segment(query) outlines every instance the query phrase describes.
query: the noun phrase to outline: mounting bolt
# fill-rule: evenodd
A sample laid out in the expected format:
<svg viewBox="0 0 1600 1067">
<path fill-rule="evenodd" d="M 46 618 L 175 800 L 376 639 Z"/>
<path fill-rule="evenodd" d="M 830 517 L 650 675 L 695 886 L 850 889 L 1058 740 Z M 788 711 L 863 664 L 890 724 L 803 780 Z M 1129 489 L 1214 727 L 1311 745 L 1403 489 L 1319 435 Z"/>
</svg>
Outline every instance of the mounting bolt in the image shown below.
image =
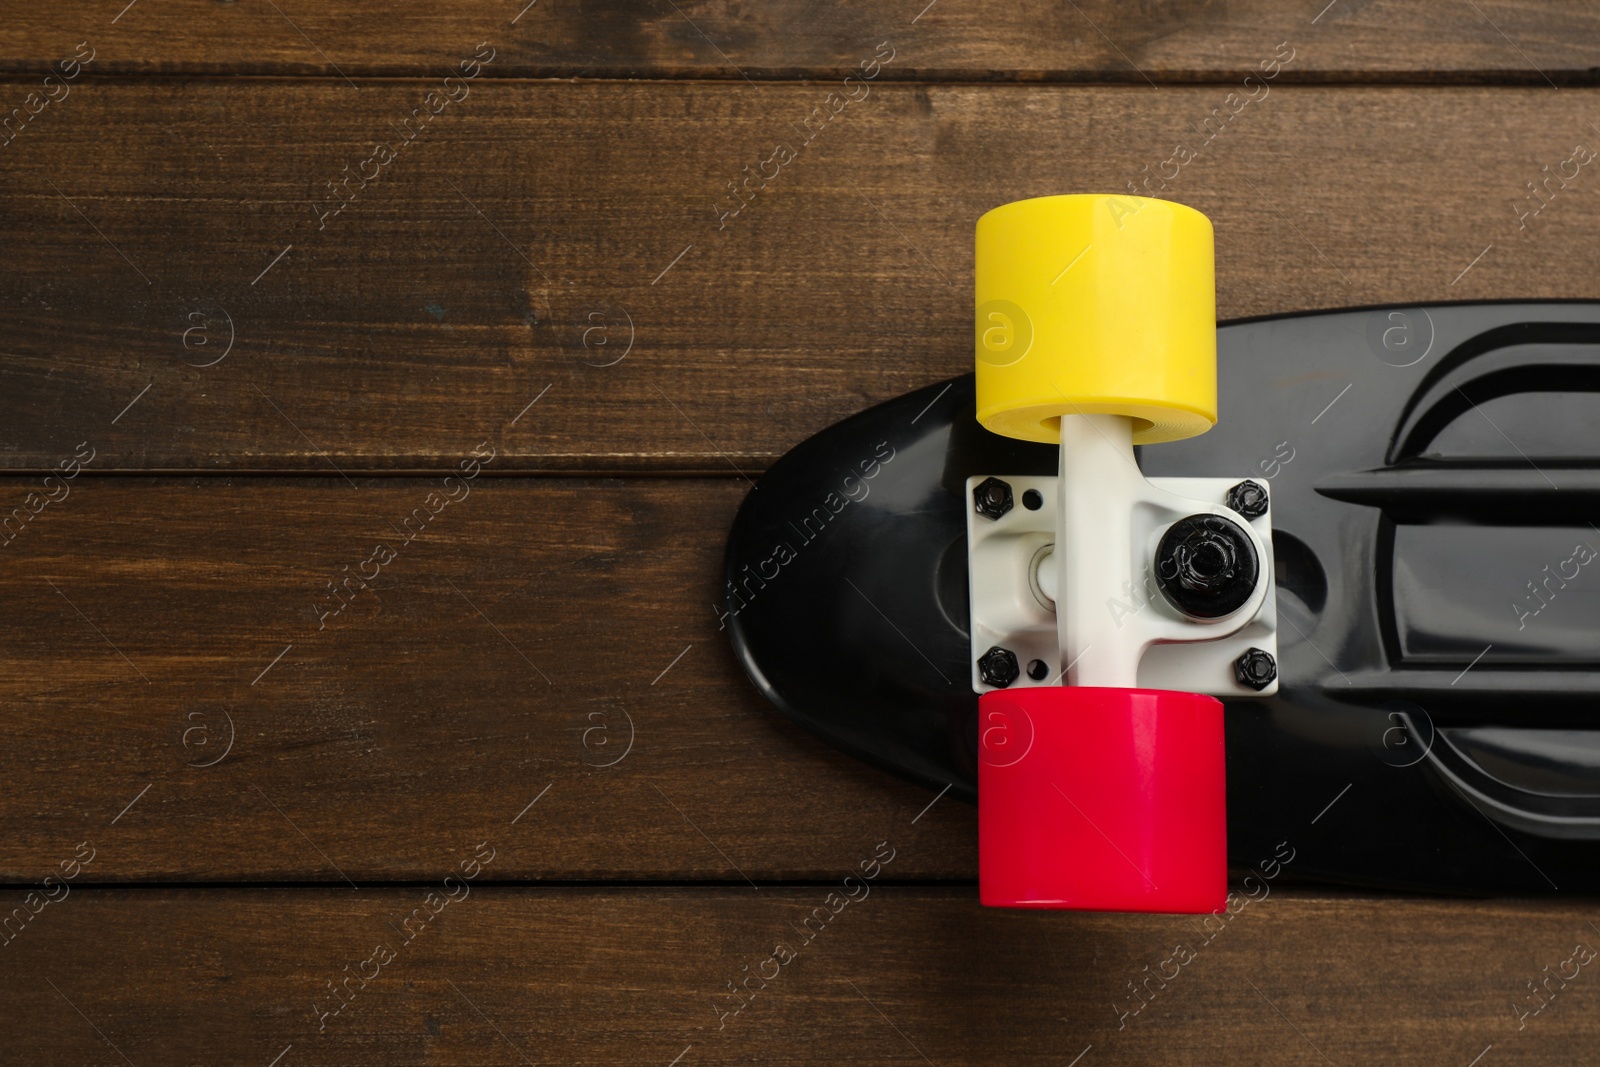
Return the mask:
<svg viewBox="0 0 1600 1067">
<path fill-rule="evenodd" d="M 1240 684 L 1256 691 L 1262 691 L 1277 678 L 1277 667 L 1273 656 L 1263 650 L 1256 648 L 1251 648 L 1237 658 L 1234 664 L 1235 677 Z"/>
<path fill-rule="evenodd" d="M 973 490 L 975 510 L 992 520 L 997 520 L 1013 508 L 1013 494 L 1009 484 L 997 478 L 989 477 L 977 485 Z"/>
<path fill-rule="evenodd" d="M 1229 508 L 1247 518 L 1259 518 L 1268 511 L 1268 495 L 1266 489 L 1254 480 L 1246 480 L 1235 485 L 1228 491 L 1226 503 Z"/>
<path fill-rule="evenodd" d="M 1008 688 L 1021 674 L 1017 657 L 1011 650 L 996 646 L 991 648 L 978 659 L 979 677 L 983 683 L 998 688 Z"/>
</svg>

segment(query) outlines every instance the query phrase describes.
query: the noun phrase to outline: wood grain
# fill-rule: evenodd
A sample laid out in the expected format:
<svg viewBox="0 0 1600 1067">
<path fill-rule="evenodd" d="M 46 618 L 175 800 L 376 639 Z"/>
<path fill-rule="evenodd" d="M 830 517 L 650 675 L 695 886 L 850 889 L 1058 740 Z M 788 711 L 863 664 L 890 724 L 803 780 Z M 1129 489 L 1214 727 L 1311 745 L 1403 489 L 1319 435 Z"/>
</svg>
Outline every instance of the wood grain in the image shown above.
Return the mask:
<svg viewBox="0 0 1600 1067">
<path fill-rule="evenodd" d="M 1222 89 L 879 86 L 803 141 L 796 129 L 829 99 L 830 86 L 478 82 L 334 217 L 325 182 L 361 166 L 423 99 L 428 83 L 264 82 L 83 85 L 0 152 L 0 230 L 10 254 L 0 293 L 6 312 L 0 380 L 10 401 L 0 462 L 14 470 L 46 468 L 92 437 L 101 471 L 448 469 L 463 446 L 492 435 L 503 450 L 498 470 L 725 473 L 760 468 L 802 438 L 865 406 L 970 368 L 971 231 L 977 215 L 1003 201 L 1063 190 L 1118 189 L 1163 169 L 1180 141 L 1200 151 L 1161 192 L 1203 209 L 1217 226 L 1220 315 L 1232 317 L 1336 306 L 1450 299 L 1596 297 L 1591 235 L 1600 218 L 1588 167 L 1525 226 L 1526 185 L 1594 139 L 1598 96 L 1587 90 L 1280 87 L 1237 113 L 1207 145 L 1194 128 L 1227 98 Z M 735 217 L 727 183 L 769 159 L 780 140 L 799 152 Z"/>
<path fill-rule="evenodd" d="M 268 74 L 336 79 L 441 74 L 485 38 L 502 46 L 492 75 L 527 77 L 684 77 L 734 81 L 843 75 L 884 38 L 905 43 L 910 55 L 889 77 L 940 80 L 1030 80 L 1154 82 L 1236 80 L 1285 39 L 1315 45 L 1290 76 L 1296 80 L 1490 81 L 1532 84 L 1592 82 L 1600 54 L 1595 13 L 1557 0 L 1487 0 L 1474 4 L 1441 4 L 1418 0 L 1247 0 L 1225 4 L 1197 0 L 1133 3 L 1097 0 L 1061 5 L 1032 0 L 1003 6 L 916 0 L 864 7 L 839 0 L 775 0 L 755 5 L 723 0 L 663 4 L 642 0 L 573 4 L 516 0 L 451 0 L 375 13 L 369 4 L 193 0 L 108 0 L 87 10 L 80 5 L 35 5 L 9 13 L 0 42 L 0 72 L 38 73 L 81 40 L 94 43 L 96 72 L 139 74 Z"/>
<path fill-rule="evenodd" d="M 1191 917 L 1006 912 L 979 908 L 972 890 L 877 887 L 801 937 L 797 927 L 838 888 L 494 890 L 452 883 L 457 898 L 405 940 L 400 924 L 424 904 L 428 890 L 79 890 L 45 909 L 1 953 L 7 1054 L 29 1064 L 148 1063 L 333 1064 L 539 1063 L 632 1064 L 1004 1063 L 1101 1065 L 1467 1064 L 1493 1045 L 1485 1062 L 1510 1065 L 1586 1062 L 1600 1031 L 1590 965 L 1519 1031 L 1512 1004 L 1533 1001 L 1525 986 L 1597 939 L 1581 904 L 1474 903 L 1293 894 L 1279 890 L 1211 927 L 1210 942 Z M 1127 985 L 1157 974 L 1148 1003 L 1119 1030 L 1119 1014 L 1137 1004 Z M 899 855 L 888 870 L 924 844 L 885 826 Z M 760 973 L 738 1015 L 727 985 Z M 349 977 L 349 1003 L 337 1016 L 329 984 Z M 392 956 L 386 965 L 368 964 L 379 945 Z M 1178 945 L 1194 954 L 1180 969 L 1173 959 Z M 782 942 L 788 963 L 769 962 Z M 497 845 L 501 856 L 527 845 Z"/>
<path fill-rule="evenodd" d="M 61 848 L 90 837 L 100 849 L 93 880 L 366 881 L 422 878 L 486 834 L 540 844 L 510 851 L 493 878 L 731 880 L 812 877 L 854 866 L 859 843 L 926 807 L 934 794 L 862 766 L 786 723 L 757 694 L 734 661 L 714 610 L 726 529 L 747 487 L 741 481 L 472 480 L 460 502 L 441 505 L 439 479 L 79 479 L 0 547 L 0 600 L 8 609 L 0 637 L 0 749 L 7 754 L 0 789 L 0 880 L 29 882 L 49 873 Z M 975 871 L 975 811 L 948 797 L 921 822 L 931 846 L 896 868 L 902 877 L 971 878 Z M 35 484 L 8 480 L 0 499 L 20 503 Z M 346 577 L 381 571 L 367 586 Z"/>
<path fill-rule="evenodd" d="M 1187 145 L 1198 154 L 1153 192 L 1196 205 L 1216 222 L 1223 316 L 1438 299 L 1597 297 L 1590 169 L 1527 220 L 1527 186 L 1596 137 L 1597 15 L 1553 0 L 1299 0 L 853 5 L 837 0 L 440 1 L 413 7 L 286 0 L 112 0 L 17 7 L 0 25 L 0 327 L 0 604 L 0 1030 L 8 1063 L 536 1063 L 1481 1064 L 1584 1062 L 1600 1033 L 1585 970 L 1535 1017 L 1516 1018 L 1534 983 L 1598 936 L 1585 901 L 1456 901 L 1350 896 L 1280 886 L 1211 930 L 1179 917 L 997 912 L 976 905 L 974 811 L 839 756 L 767 709 L 727 653 L 713 607 L 725 533 L 751 473 L 833 420 L 970 366 L 971 225 L 990 206 L 1043 192 L 1127 189 Z M 95 56 L 63 97 L 42 104 L 45 75 L 82 42 Z M 729 985 L 766 968 L 779 940 L 795 955 L 736 1016 Z M 740 208 L 729 189 L 782 144 L 795 155 Z M 492 50 L 463 99 L 429 97 L 482 43 Z M 1282 43 L 1294 51 L 1264 96 L 1240 107 L 1237 94 Z M 1170 965 L 1180 942 L 1195 954 L 1135 1015 L 1131 985 Z M 840 905 L 843 876 L 893 848 L 865 900 Z M 886 42 L 891 53 L 861 99 L 843 105 L 844 80 Z M 330 982 L 368 973 L 378 944 L 392 955 L 337 1014 Z M 1332 842 L 1287 813 L 1285 837 L 1308 856 Z M 463 499 L 443 476 L 493 449 Z M 380 577 L 329 591 L 382 559 Z"/>
</svg>

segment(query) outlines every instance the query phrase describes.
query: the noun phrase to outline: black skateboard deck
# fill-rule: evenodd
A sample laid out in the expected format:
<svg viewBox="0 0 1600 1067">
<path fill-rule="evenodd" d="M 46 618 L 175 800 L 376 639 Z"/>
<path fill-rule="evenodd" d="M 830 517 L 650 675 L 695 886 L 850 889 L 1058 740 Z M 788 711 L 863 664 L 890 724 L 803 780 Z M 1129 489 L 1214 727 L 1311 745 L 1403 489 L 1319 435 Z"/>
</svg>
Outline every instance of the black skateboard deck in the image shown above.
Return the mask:
<svg viewBox="0 0 1600 1067">
<path fill-rule="evenodd" d="M 1229 701 L 1226 714 L 1229 858 L 1245 868 L 1290 840 L 1296 875 L 1365 886 L 1475 892 L 1593 891 L 1600 888 L 1600 425 L 1600 302 L 1405 306 L 1294 315 L 1228 323 L 1218 327 L 1219 424 L 1199 438 L 1140 450 L 1146 476 L 1240 475 L 1270 481 L 1279 615 L 1279 692 L 1271 698 Z M 969 800 L 976 799 L 978 698 L 970 686 L 966 536 L 968 476 L 1055 475 L 1057 449 L 989 434 L 975 422 L 972 374 L 934 384 L 856 415 L 796 446 L 762 477 L 741 507 L 727 542 L 723 624 L 750 679 L 781 712 L 835 746 L 895 774 Z"/>
</svg>

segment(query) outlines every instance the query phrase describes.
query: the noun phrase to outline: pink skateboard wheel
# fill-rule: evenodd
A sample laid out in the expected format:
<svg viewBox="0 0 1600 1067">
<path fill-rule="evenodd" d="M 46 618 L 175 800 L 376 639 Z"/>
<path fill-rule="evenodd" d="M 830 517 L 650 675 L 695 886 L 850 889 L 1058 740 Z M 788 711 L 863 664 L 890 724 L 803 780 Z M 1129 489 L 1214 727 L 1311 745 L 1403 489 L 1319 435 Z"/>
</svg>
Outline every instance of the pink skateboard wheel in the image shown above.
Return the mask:
<svg viewBox="0 0 1600 1067">
<path fill-rule="evenodd" d="M 1225 907 L 1227 888 L 1224 728 L 1222 703 L 1210 696 L 1158 690 L 1050 686 L 982 694 L 979 715 L 979 860 L 981 901 L 986 906 L 1152 912 L 1209 913 Z"/>
</svg>

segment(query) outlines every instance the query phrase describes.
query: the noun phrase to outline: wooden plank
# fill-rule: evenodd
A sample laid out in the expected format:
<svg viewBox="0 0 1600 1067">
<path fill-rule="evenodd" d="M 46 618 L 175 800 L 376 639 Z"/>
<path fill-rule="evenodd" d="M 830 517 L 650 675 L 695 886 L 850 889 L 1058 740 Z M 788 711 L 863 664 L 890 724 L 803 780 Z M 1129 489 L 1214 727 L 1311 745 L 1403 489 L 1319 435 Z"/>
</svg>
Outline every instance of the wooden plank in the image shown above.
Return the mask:
<svg viewBox="0 0 1600 1067">
<path fill-rule="evenodd" d="M 837 0 L 777 0 L 755 6 L 720 0 L 661 5 L 642 0 L 615 0 L 604 5 L 531 4 L 526 0 L 446 0 L 418 8 L 282 0 L 271 4 L 217 4 L 212 0 L 169 0 L 160 4 L 111 0 L 92 13 L 71 5 L 47 5 L 13 13 L 0 40 L 0 72 L 39 73 L 81 40 L 93 43 L 95 71 L 140 74 L 246 73 L 343 78 L 442 75 L 483 39 L 497 44 L 492 76 L 683 77 L 727 80 L 843 76 L 885 38 L 905 45 L 906 57 L 890 73 L 891 78 L 1157 82 L 1238 79 L 1283 41 L 1305 42 L 1307 55 L 1290 76 L 1296 80 L 1453 79 L 1528 83 L 1591 81 L 1599 56 L 1595 13 L 1553 0 L 1447 5 L 1411 0 L 1369 5 L 1350 0 L 1245 0 L 1223 6 L 1190 0 L 1158 9 L 1099 0 L 1069 4 L 966 5 L 920 1 L 862 7 Z"/>
<path fill-rule="evenodd" d="M 829 86 L 479 83 L 321 229 L 312 204 L 333 210 L 325 182 L 357 168 L 425 97 L 422 83 L 223 83 L 86 84 L 0 153 L 8 268 L 0 284 L 7 313 L 0 378 L 9 400 L 1 463 L 14 470 L 47 468 L 92 438 L 98 470 L 446 470 L 465 446 L 493 436 L 503 471 L 721 471 L 761 467 L 798 440 L 855 410 L 970 367 L 969 277 L 973 220 L 999 202 L 1060 190 L 1119 189 L 1164 169 L 1178 142 L 1203 148 L 1162 190 L 1207 212 L 1218 228 L 1219 313 L 1227 317 L 1336 306 L 1449 299 L 1596 296 L 1589 235 L 1600 222 L 1590 165 L 1524 226 L 1530 183 L 1595 139 L 1593 91 L 1279 88 L 1232 117 L 1208 146 L 1193 128 L 1227 100 L 1225 89 L 880 86 L 825 124 L 808 148 L 795 130 L 829 100 Z M 727 183 L 770 157 L 778 141 L 798 143 L 797 156 L 734 217 Z"/>
<path fill-rule="evenodd" d="M 0 749 L 8 754 L 0 785 L 0 879 L 29 881 L 52 867 L 62 841 L 96 841 L 95 880 L 389 880 L 422 877 L 447 861 L 464 840 L 495 832 L 541 842 L 496 864 L 497 879 L 758 879 L 810 877 L 853 866 L 857 844 L 891 819 L 916 815 L 934 796 L 840 755 L 780 718 L 756 693 L 732 658 L 714 608 L 726 531 L 746 486 L 730 480 L 617 482 L 480 478 L 444 489 L 438 480 L 80 479 L 1 545 L 0 598 L 8 607 L 0 639 Z M 975 811 L 948 797 L 922 822 L 940 844 L 898 868 L 905 877 L 971 877 L 975 870 Z M 2 500 L 21 502 L 30 485 L 7 479 Z"/>
<path fill-rule="evenodd" d="M 863 884 L 854 903 L 828 905 L 843 884 L 783 889 L 526 890 L 477 888 L 458 880 L 431 922 L 426 887 L 383 890 L 77 890 L 40 912 L 4 950 L 6 1051 L 23 1063 L 235 1063 L 264 1065 L 505 1063 L 792 1064 L 879 1062 L 953 1064 L 1471 1064 L 1537 1064 L 1586 1062 L 1600 1031 L 1592 1000 L 1593 967 L 1567 963 L 1568 982 L 1552 976 L 1543 1011 L 1518 1021 L 1513 1005 L 1538 1005 L 1527 990 L 1597 940 L 1586 909 L 1574 903 L 1464 902 L 1309 895 L 1277 890 L 1203 929 L 1193 917 L 1005 912 L 980 908 L 971 889 L 913 889 Z M 889 870 L 926 844 L 884 827 L 898 853 Z M 1149 999 L 1136 1015 L 1130 985 L 1148 981 Z M 741 1012 L 728 985 L 751 977 Z M 528 846 L 497 843 L 500 857 Z M 866 860 L 880 836 L 858 844 Z M 330 987 L 347 979 L 343 1001 Z"/>
</svg>

